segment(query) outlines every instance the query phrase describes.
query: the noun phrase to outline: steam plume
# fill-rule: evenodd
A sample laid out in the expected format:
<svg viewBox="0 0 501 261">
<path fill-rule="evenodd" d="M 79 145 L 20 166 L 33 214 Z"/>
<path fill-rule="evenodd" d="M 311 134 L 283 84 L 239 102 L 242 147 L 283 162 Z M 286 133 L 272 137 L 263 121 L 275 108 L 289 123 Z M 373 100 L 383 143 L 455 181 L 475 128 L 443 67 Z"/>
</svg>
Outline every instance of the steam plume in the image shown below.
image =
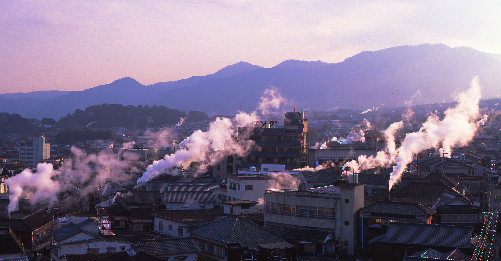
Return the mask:
<svg viewBox="0 0 501 261">
<path fill-rule="evenodd" d="M 20 198 L 28 198 L 31 205 L 35 205 L 41 203 L 51 206 L 58 201 L 59 193 L 71 190 L 77 192 L 77 197 L 80 198 L 95 192 L 108 181 L 114 182 L 130 180 L 126 170 L 136 170 L 129 162 L 133 160 L 137 160 L 137 155 L 126 153 L 121 153 L 122 160 L 118 155 L 108 151 L 103 151 L 98 154 L 87 154 L 76 147 L 71 148 L 74 158 L 66 161 L 60 169 L 54 170 L 53 165 L 48 163 L 42 163 L 38 164 L 35 173 L 28 169 L 26 169 L 19 174 L 10 178 L 4 182 L 10 189 L 8 212 L 10 213 L 17 210 Z"/>
<path fill-rule="evenodd" d="M 186 166 L 192 162 L 196 162 L 200 164 L 200 171 L 204 171 L 207 167 L 218 163 L 225 157 L 232 155 L 244 156 L 250 150 L 253 143 L 251 140 L 241 139 L 237 142 L 235 138 L 236 134 L 236 127 L 242 126 L 246 126 L 259 119 L 258 114 L 264 115 L 269 113 L 273 109 L 277 109 L 285 100 L 275 88 L 266 89 L 261 99 L 257 110 L 249 114 L 242 112 L 238 113 L 233 121 L 227 118 L 217 118 L 214 122 L 210 123 L 208 130 L 204 132 L 197 130 L 180 144 L 180 149 L 171 155 L 167 155 L 162 159 L 158 161 L 154 161 L 152 165 L 148 166 L 146 171 L 137 183 L 147 182 L 167 170 L 179 167 Z"/>
<path fill-rule="evenodd" d="M 361 170 L 368 169 L 379 166 L 386 167 L 396 163 L 391 174 L 389 188 L 390 190 L 400 179 L 408 164 L 412 162 L 414 155 L 426 149 L 443 147 L 444 148 L 450 149 L 456 146 L 465 146 L 471 141 L 478 127 L 479 112 L 480 88 L 478 81 L 478 77 L 474 77 L 470 89 L 458 96 L 458 103 L 455 107 L 447 109 L 444 114 L 444 118 L 441 120 L 435 115 L 431 115 L 423 125 L 419 131 L 407 134 L 398 149 L 395 148 L 395 132 L 403 126 L 402 121 L 391 124 L 389 128 L 385 131 L 386 142 L 387 140 L 385 151 L 379 151 L 375 157 L 360 156 L 357 161 L 351 161 L 346 163 L 343 168 L 356 172 Z"/>
</svg>

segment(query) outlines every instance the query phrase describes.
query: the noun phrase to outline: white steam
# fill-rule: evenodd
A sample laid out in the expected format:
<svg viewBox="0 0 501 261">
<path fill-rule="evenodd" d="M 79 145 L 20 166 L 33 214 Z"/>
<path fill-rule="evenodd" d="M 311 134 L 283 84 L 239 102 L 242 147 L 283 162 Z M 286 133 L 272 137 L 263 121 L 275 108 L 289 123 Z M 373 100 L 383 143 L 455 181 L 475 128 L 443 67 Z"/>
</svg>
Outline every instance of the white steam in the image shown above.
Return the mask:
<svg viewBox="0 0 501 261">
<path fill-rule="evenodd" d="M 251 148 L 254 143 L 250 140 L 244 139 L 236 140 L 237 130 L 238 127 L 248 126 L 254 121 L 259 119 L 258 114 L 264 115 L 275 109 L 279 108 L 285 100 L 275 88 L 266 89 L 260 100 L 257 111 L 255 111 L 250 114 L 243 112 L 238 113 L 233 121 L 227 118 L 217 118 L 214 122 L 210 123 L 208 130 L 205 132 L 197 130 L 180 144 L 180 148 L 174 153 L 166 156 L 162 159 L 151 164 L 143 175 L 138 181 L 138 183 L 146 182 L 169 170 L 175 169 L 181 167 L 186 167 L 193 162 L 200 164 L 199 171 L 204 171 L 208 167 L 216 164 L 229 155 L 233 155 L 244 156 Z"/>
<path fill-rule="evenodd" d="M 471 141 L 479 125 L 477 121 L 480 117 L 479 113 L 480 87 L 478 81 L 478 77 L 474 77 L 470 89 L 458 96 L 458 103 L 455 107 L 447 109 L 444 114 L 444 118 L 441 120 L 435 115 L 431 115 L 423 125 L 419 131 L 407 134 L 398 149 L 395 146 L 395 140 L 394 136 L 397 130 L 403 127 L 402 121 L 391 124 L 385 132 L 386 142 L 386 146 L 385 151 L 379 151 L 375 157 L 360 156 L 357 161 L 351 161 L 346 163 L 343 167 L 346 171 L 359 173 L 362 170 L 378 167 L 387 167 L 396 163 L 391 174 L 389 188 L 390 190 L 400 179 L 408 164 L 412 162 L 414 155 L 424 150 L 434 148 L 446 148 L 449 155 L 453 147 L 458 146 L 465 146 Z"/>
<path fill-rule="evenodd" d="M 75 147 L 71 148 L 74 158 L 66 161 L 60 169 L 54 170 L 53 165 L 48 163 L 42 163 L 38 164 L 35 173 L 28 169 L 26 169 L 19 174 L 10 178 L 4 182 L 10 189 L 8 212 L 10 213 L 18 209 L 19 200 L 23 198 L 27 198 L 31 205 L 42 204 L 46 204 L 50 206 L 59 201 L 58 197 L 61 192 L 70 191 L 76 191 L 78 199 L 95 192 L 108 181 L 114 182 L 130 180 L 127 170 L 136 170 L 128 163 L 138 158 L 135 154 L 124 153 L 120 156 L 108 151 L 103 151 L 98 154 L 88 154 Z"/>
</svg>

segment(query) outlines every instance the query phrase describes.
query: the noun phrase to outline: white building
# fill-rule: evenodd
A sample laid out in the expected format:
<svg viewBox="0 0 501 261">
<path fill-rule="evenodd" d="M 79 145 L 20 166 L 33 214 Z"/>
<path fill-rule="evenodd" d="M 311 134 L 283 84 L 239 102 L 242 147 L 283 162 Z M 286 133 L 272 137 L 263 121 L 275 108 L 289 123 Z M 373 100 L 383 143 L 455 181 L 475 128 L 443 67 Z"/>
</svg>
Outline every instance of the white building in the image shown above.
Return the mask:
<svg viewBox="0 0 501 261">
<path fill-rule="evenodd" d="M 330 186 L 317 188 L 304 191 L 269 191 L 263 196 L 266 203 L 265 208 L 264 222 L 266 228 L 279 233 L 284 233 L 290 229 L 312 231 L 322 231 L 331 233 L 339 240 L 340 246 L 344 247 L 348 254 L 353 255 L 355 248 L 355 244 L 357 223 L 356 214 L 358 210 L 364 206 L 364 185 L 350 183 L 339 187 Z"/>
<path fill-rule="evenodd" d="M 31 140 L 27 142 L 23 142 L 18 144 L 19 156 L 19 161 L 27 166 L 31 168 L 35 168 L 37 164 L 41 162 L 46 159 L 50 159 L 50 143 L 45 143 L 45 139 L 44 135 L 39 137 L 35 137 L 31 138 Z"/>
</svg>

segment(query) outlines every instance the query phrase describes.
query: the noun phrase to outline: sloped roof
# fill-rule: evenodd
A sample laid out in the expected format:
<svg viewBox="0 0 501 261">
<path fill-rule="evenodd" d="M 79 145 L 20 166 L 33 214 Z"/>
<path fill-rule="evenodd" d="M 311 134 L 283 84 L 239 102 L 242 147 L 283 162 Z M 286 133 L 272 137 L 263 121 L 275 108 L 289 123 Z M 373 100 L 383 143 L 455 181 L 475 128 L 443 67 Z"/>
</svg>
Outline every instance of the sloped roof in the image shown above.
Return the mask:
<svg viewBox="0 0 501 261">
<path fill-rule="evenodd" d="M 54 230 L 54 239 L 56 242 L 60 242 L 71 237 L 76 235 L 82 232 L 89 234 L 90 233 L 85 232 L 80 228 L 82 228 L 89 224 L 93 222 L 93 220 L 89 218 L 89 219 L 83 221 L 77 224 L 75 224 L 71 223 L 58 229 Z"/>
<path fill-rule="evenodd" d="M 0 219 L 0 227 L 9 227 L 15 232 L 30 232 L 34 230 L 30 227 L 20 219 Z"/>
<path fill-rule="evenodd" d="M 152 219 L 153 217 L 154 210 L 150 208 L 132 208 L 130 211 L 131 213 L 129 217 L 129 218 L 134 219 Z"/>
<path fill-rule="evenodd" d="M 391 192 L 391 197 L 392 201 L 416 202 L 424 205 L 429 206 L 433 205 L 441 195 L 447 192 L 452 195 L 457 195 L 463 197 L 460 193 L 441 182 L 425 181 L 411 181 L 397 190 Z"/>
<path fill-rule="evenodd" d="M 389 184 L 390 174 L 382 174 L 384 173 L 376 174 L 365 174 L 362 173 L 358 174 L 358 183 L 367 185 L 371 185 L 388 186 Z"/>
<path fill-rule="evenodd" d="M 130 260 L 130 258 L 127 252 L 123 251 L 123 252 L 110 253 L 90 254 L 69 254 L 62 256 L 68 261 L 115 261 Z"/>
<path fill-rule="evenodd" d="M 447 226 L 441 225 L 415 224 L 405 223 L 389 223 L 386 234 L 377 237 L 369 241 L 369 243 L 386 243 L 395 244 L 414 245 L 457 248 L 470 249 L 474 247 L 470 242 L 472 235 L 473 229 L 466 227 Z"/>
<path fill-rule="evenodd" d="M 197 245 L 189 238 L 177 238 L 175 239 L 170 239 L 158 240 L 146 242 L 142 242 L 137 244 L 133 246 L 136 252 L 143 252 L 150 255 L 157 256 L 165 255 L 184 254 L 196 253 L 200 251 Z"/>
<path fill-rule="evenodd" d="M 158 203 L 159 199 L 161 199 L 161 195 L 159 191 L 136 191 L 132 190 L 124 193 L 117 194 L 114 203 L 131 204 L 153 204 Z"/>
<path fill-rule="evenodd" d="M 425 206 L 416 203 L 396 202 L 390 202 L 387 201 L 383 202 L 377 202 L 369 206 L 363 208 L 360 212 L 368 213 L 368 212 L 372 213 L 383 214 L 395 215 L 416 216 L 428 216 L 432 215 L 435 211 Z"/>
<path fill-rule="evenodd" d="M 417 252 L 411 256 L 405 257 L 403 261 L 423 260 L 441 260 L 448 261 L 446 260 L 466 261 L 470 261 L 471 257 L 465 254 L 465 253 L 458 249 L 446 252 L 440 252 L 435 250 L 431 248 L 429 248 L 429 249 Z"/>
<path fill-rule="evenodd" d="M 340 179 L 341 175 L 341 171 L 334 171 L 331 170 L 327 171 L 320 171 L 314 172 L 308 171 L 304 171 L 300 174 L 304 179 L 307 183 L 320 183 L 324 185 L 331 185 L 333 184 Z"/>
<path fill-rule="evenodd" d="M 207 223 L 219 218 L 225 216 L 223 208 L 213 208 L 215 209 L 201 210 L 187 210 L 179 211 L 180 210 L 173 211 L 169 211 L 158 213 L 153 214 L 159 217 L 175 221 L 190 224 L 198 224 Z"/>
<path fill-rule="evenodd" d="M 27 216 L 22 219 L 24 223 L 26 223 L 29 227 L 33 229 L 37 229 L 51 222 L 52 222 L 52 214 L 46 209 L 48 208 L 44 208 L 37 211 Z"/>
<path fill-rule="evenodd" d="M 215 203 L 215 196 L 213 191 L 168 191 L 163 193 L 162 197 L 164 203 L 185 203 L 189 202 L 200 203 Z"/>
<path fill-rule="evenodd" d="M 242 247 L 246 247 L 250 249 L 255 249 L 260 244 L 279 242 L 283 242 L 285 240 L 259 226 L 243 218 L 233 215 L 227 216 L 212 222 L 204 226 L 195 229 L 190 232 L 192 235 L 210 239 L 219 242 L 227 244 L 239 243 Z"/>
</svg>

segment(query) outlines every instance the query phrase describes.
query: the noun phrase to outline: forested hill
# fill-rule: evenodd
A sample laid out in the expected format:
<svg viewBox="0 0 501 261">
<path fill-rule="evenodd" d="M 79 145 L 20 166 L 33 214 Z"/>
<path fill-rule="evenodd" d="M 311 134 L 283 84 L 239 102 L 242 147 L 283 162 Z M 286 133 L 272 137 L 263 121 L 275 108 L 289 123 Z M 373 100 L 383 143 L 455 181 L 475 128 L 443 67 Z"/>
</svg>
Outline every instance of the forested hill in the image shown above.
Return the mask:
<svg viewBox="0 0 501 261">
<path fill-rule="evenodd" d="M 83 110 L 78 109 L 73 113 L 62 117 L 58 122 L 59 128 L 111 128 L 117 127 L 136 128 L 147 128 L 158 127 L 176 124 L 182 118 L 187 117 L 187 120 L 191 120 L 195 121 L 208 119 L 207 115 L 202 112 L 191 111 L 188 114 L 183 111 L 168 108 L 164 106 L 126 106 L 118 104 L 104 104 L 91 106 Z"/>
</svg>

